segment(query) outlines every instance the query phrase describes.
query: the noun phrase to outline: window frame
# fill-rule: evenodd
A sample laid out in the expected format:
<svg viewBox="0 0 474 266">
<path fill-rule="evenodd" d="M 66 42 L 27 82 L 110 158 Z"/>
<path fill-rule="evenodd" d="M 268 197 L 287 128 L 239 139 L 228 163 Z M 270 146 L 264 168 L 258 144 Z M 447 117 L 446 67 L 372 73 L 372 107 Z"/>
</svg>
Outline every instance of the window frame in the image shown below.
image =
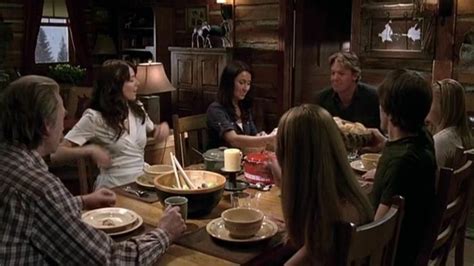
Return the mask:
<svg viewBox="0 0 474 266">
<path fill-rule="evenodd" d="M 45 16 L 41 16 L 40 28 L 44 26 L 53 27 L 65 27 L 67 28 L 68 40 L 68 50 L 69 60 L 66 62 L 57 62 L 41 63 L 37 63 L 35 60 L 35 64 L 39 66 L 53 66 L 59 64 L 74 64 L 75 62 L 75 52 L 71 36 L 72 36 L 71 31 L 70 21 L 69 17 L 63 17 Z M 58 22 L 49 22 L 53 19 L 58 19 L 65 20 L 65 22 L 64 23 Z M 45 18 L 49 20 L 48 22 L 44 22 Z M 38 34 L 39 36 L 39 32 L 38 30 Z"/>
</svg>

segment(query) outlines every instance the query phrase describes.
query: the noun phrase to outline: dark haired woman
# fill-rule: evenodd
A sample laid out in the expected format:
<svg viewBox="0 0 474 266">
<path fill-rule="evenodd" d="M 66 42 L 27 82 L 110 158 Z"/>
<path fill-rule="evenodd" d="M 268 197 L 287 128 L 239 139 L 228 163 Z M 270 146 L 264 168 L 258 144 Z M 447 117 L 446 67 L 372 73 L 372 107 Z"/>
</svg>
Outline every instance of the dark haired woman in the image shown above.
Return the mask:
<svg viewBox="0 0 474 266">
<path fill-rule="evenodd" d="M 146 145 L 147 133 L 153 131 L 153 136 L 157 141 L 161 141 L 169 135 L 169 128 L 167 124 L 154 125 L 145 111 L 141 102 L 137 100 L 138 81 L 135 76 L 135 69 L 131 64 L 120 60 L 109 60 L 104 63 L 95 85 L 90 108 L 86 110 L 77 124 L 68 132 L 52 159 L 59 160 L 69 160 L 83 156 L 89 156 L 100 166 L 100 172 L 95 184 L 95 188 L 117 186 L 132 182 L 139 176 L 143 174 L 144 160 L 144 149 Z"/>
<path fill-rule="evenodd" d="M 267 135 L 263 132 L 257 134 L 257 130 L 252 117 L 251 108 L 252 101 L 248 94 L 252 79 L 252 74 L 249 66 L 240 61 L 233 61 L 225 67 L 221 75 L 218 93 L 217 94 L 217 101 L 213 102 L 208 108 L 207 113 L 209 133 L 209 148 L 213 148 L 221 146 L 243 148 L 264 147 L 268 144 L 273 144 L 276 135 Z"/>
</svg>

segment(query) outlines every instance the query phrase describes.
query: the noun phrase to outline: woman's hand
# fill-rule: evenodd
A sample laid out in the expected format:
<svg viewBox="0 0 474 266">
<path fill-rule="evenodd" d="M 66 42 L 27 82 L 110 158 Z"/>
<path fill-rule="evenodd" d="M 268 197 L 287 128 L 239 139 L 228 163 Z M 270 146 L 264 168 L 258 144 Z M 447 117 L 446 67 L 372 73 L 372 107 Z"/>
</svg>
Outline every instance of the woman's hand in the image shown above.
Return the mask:
<svg viewBox="0 0 474 266">
<path fill-rule="evenodd" d="M 154 132 L 153 137 L 155 140 L 155 141 L 160 142 L 165 141 L 168 136 L 170 135 L 170 131 L 169 126 L 167 122 L 164 122 L 158 125 L 155 124 L 155 128 Z"/>
<path fill-rule="evenodd" d="M 281 173 L 281 168 L 276 158 L 272 157 L 271 158 L 267 163 L 266 166 L 271 172 L 273 177 L 274 184 L 280 187 L 281 179 L 282 171 Z"/>
<path fill-rule="evenodd" d="M 82 196 L 83 205 L 83 209 L 93 209 L 105 207 L 109 207 L 115 205 L 116 197 L 115 193 L 112 191 L 106 188 L 102 188 L 97 190 L 92 193 Z"/>
<path fill-rule="evenodd" d="M 362 180 L 370 182 L 374 182 L 374 180 L 376 169 L 372 169 L 366 172 L 366 173 L 362 175 Z"/>
<path fill-rule="evenodd" d="M 91 144 L 86 146 L 87 152 L 90 157 L 98 166 L 99 167 L 103 168 L 107 168 L 111 166 L 112 161 L 109 152 L 101 146 L 93 144 Z"/>
</svg>

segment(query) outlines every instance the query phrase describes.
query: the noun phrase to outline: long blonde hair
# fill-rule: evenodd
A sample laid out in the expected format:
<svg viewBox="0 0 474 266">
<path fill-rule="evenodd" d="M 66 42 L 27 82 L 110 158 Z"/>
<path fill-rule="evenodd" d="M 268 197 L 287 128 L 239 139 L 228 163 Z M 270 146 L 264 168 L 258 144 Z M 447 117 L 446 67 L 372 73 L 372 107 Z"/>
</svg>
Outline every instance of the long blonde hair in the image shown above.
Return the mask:
<svg viewBox="0 0 474 266">
<path fill-rule="evenodd" d="M 448 127 L 455 127 L 456 132 L 461 139 L 463 147 L 470 150 L 474 145 L 474 140 L 468 125 L 465 100 L 464 88 L 458 81 L 451 79 L 444 79 L 433 84 L 432 88 L 435 95 L 440 97 L 436 97 L 439 101 L 439 121 L 435 128 L 437 132 Z"/>
<path fill-rule="evenodd" d="M 333 226 L 336 222 L 344 220 L 340 201 L 345 200 L 354 206 L 360 216 L 360 221 L 364 223 L 372 220 L 373 214 L 371 206 L 367 198 L 362 192 L 346 157 L 347 153 L 339 130 L 329 113 L 320 106 L 309 104 L 305 104 L 288 110 L 280 119 L 277 138 L 277 157 L 282 169 L 282 176 L 281 185 L 282 193 L 281 197 L 283 212 L 290 240 L 298 247 L 306 245 L 311 260 L 322 262 L 327 261 L 331 255 L 331 249 L 334 243 Z"/>
</svg>

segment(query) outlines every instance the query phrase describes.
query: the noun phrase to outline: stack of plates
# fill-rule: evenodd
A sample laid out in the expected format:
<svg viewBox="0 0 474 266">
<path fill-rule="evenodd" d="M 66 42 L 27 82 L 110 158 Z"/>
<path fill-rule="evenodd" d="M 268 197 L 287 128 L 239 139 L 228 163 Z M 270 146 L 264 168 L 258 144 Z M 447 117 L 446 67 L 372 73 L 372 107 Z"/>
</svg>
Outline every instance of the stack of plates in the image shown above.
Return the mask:
<svg viewBox="0 0 474 266">
<path fill-rule="evenodd" d="M 85 212 L 82 216 L 82 220 L 86 223 L 97 229 L 101 230 L 110 235 L 118 235 L 127 233 L 133 231 L 138 228 L 143 224 L 143 220 L 141 216 L 134 212 L 130 210 L 122 208 L 117 208 L 102 208 Z"/>
</svg>

